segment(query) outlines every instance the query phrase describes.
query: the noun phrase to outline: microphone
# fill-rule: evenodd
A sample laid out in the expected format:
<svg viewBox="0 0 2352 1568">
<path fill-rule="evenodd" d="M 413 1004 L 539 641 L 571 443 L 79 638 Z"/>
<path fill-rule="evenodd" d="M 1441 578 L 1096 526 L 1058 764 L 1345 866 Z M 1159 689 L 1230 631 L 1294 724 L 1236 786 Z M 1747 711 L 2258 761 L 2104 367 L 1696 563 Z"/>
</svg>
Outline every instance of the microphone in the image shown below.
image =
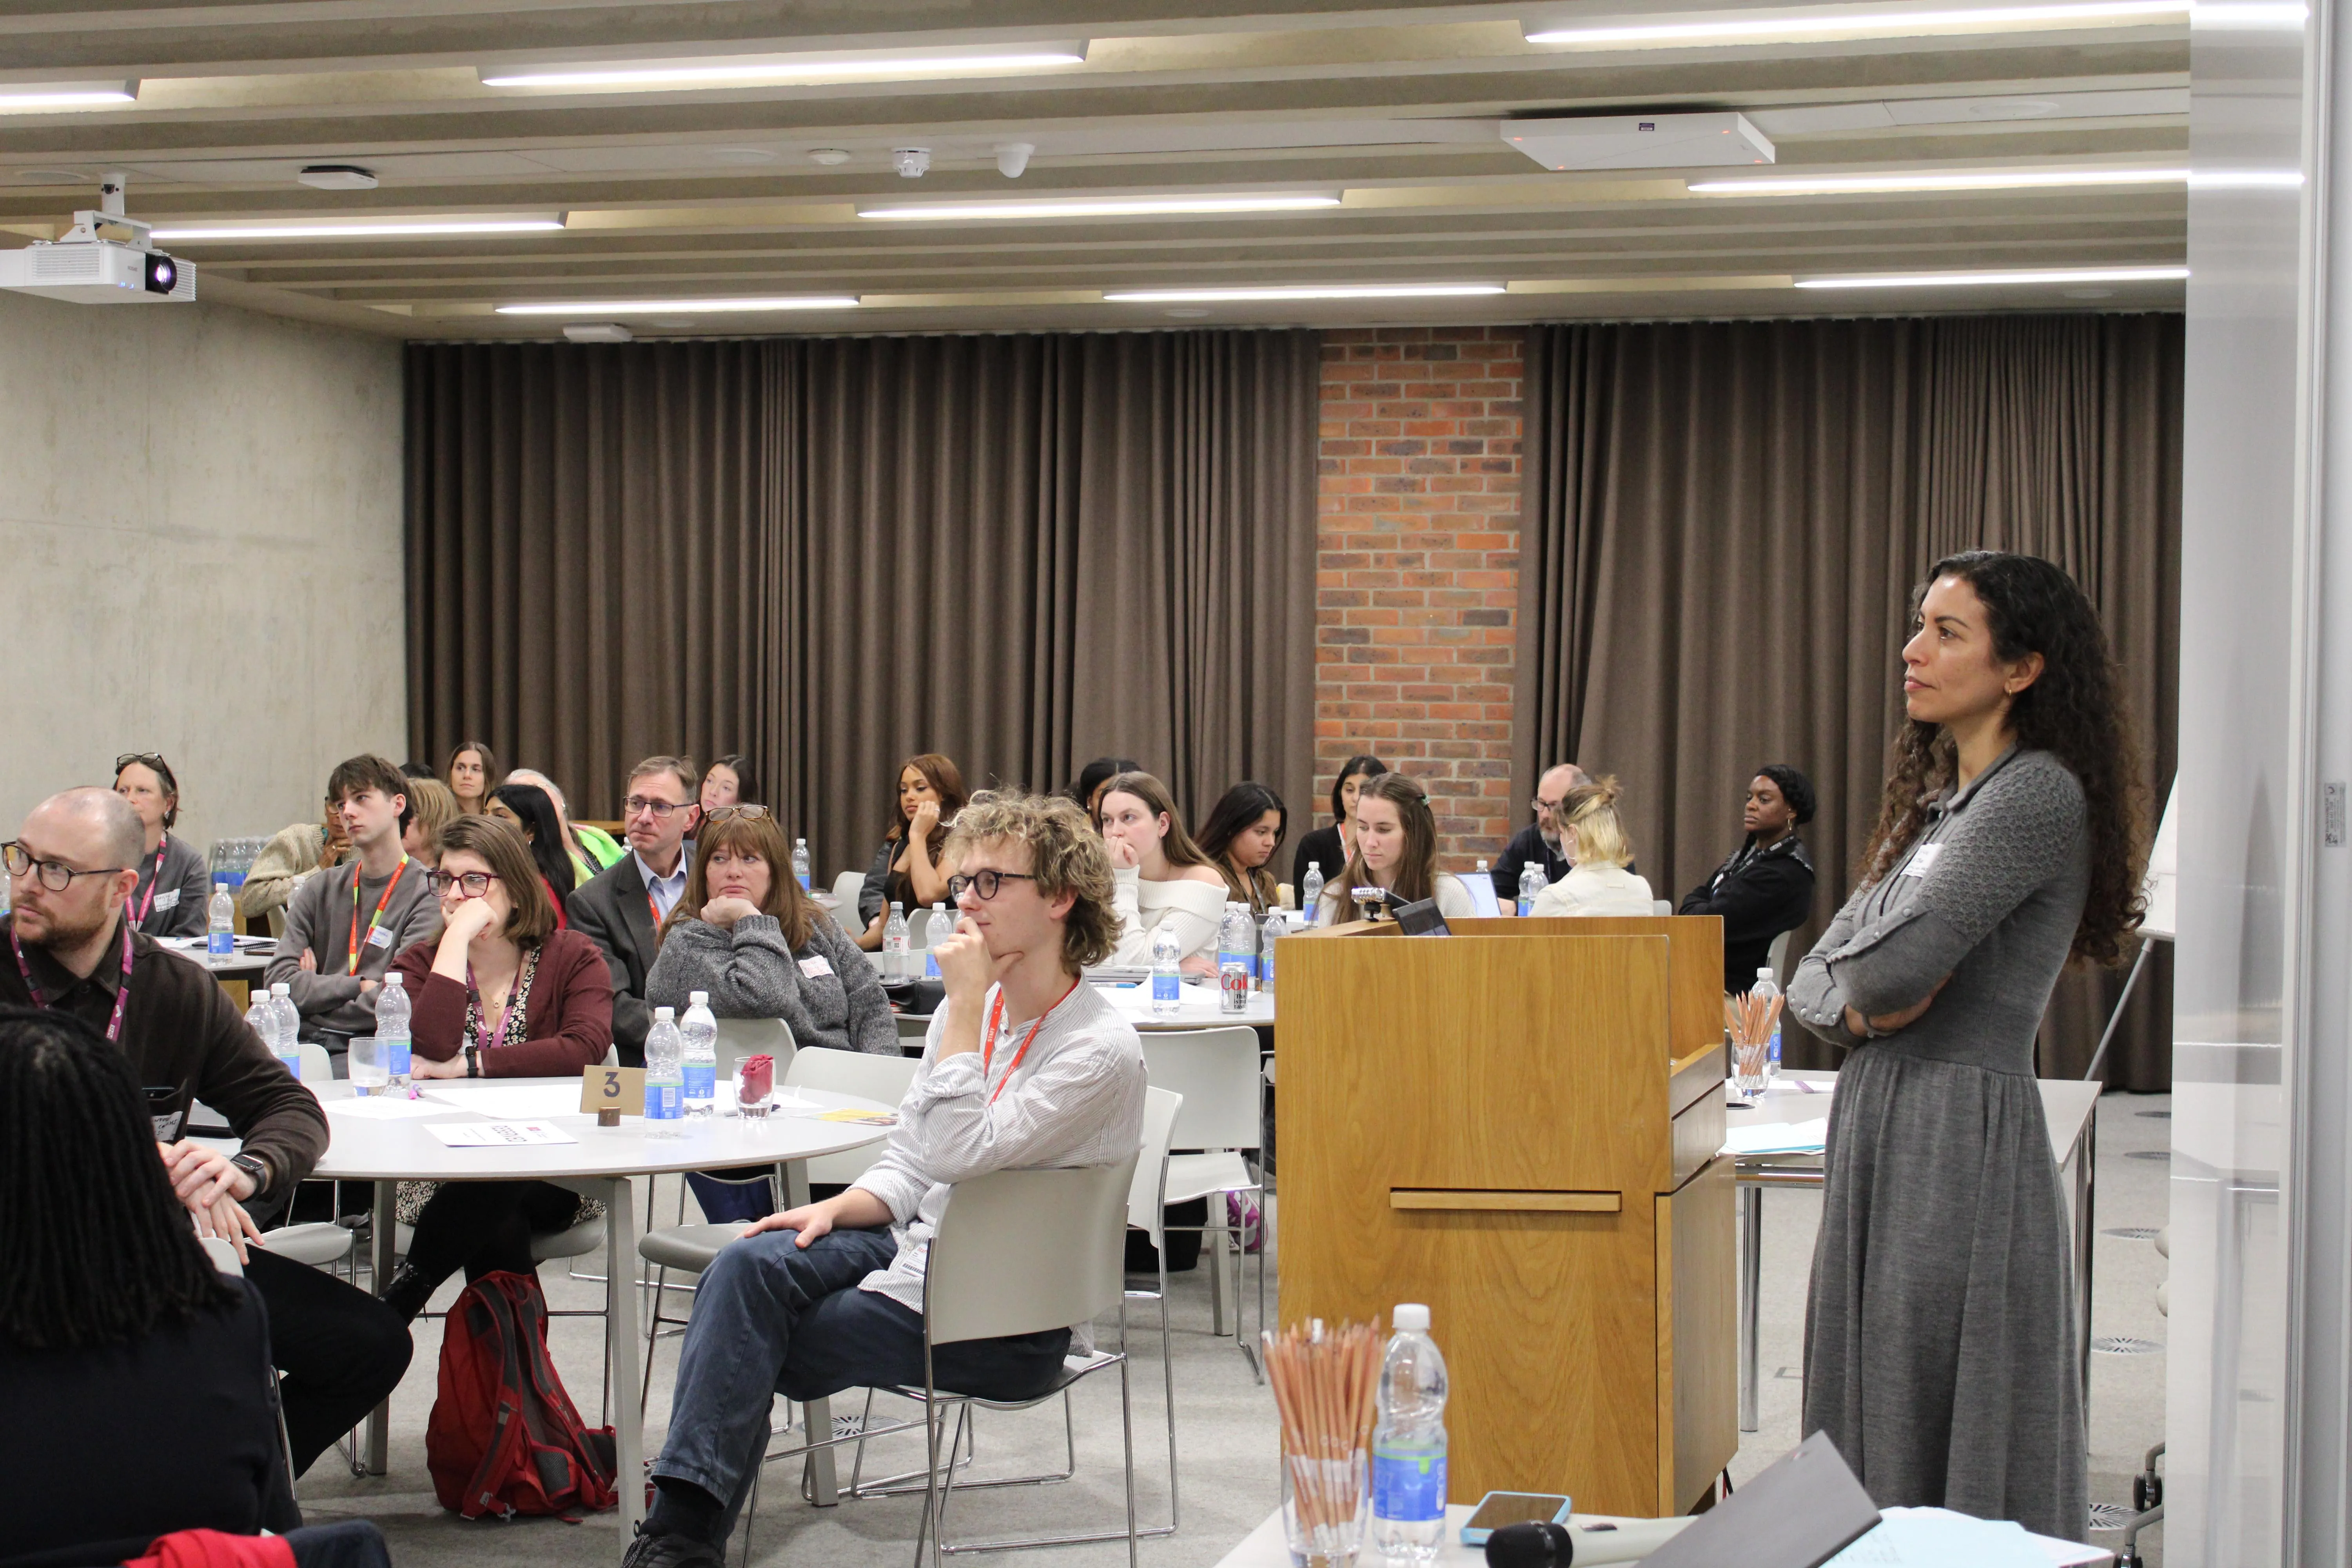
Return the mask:
<svg viewBox="0 0 2352 1568">
<path fill-rule="evenodd" d="M 1555 1521 L 1513 1523 L 1495 1530 L 1487 1539 L 1484 1552 L 1488 1568 L 1570 1568 L 1574 1557 L 1573 1539 L 1568 1528 Z"/>
</svg>

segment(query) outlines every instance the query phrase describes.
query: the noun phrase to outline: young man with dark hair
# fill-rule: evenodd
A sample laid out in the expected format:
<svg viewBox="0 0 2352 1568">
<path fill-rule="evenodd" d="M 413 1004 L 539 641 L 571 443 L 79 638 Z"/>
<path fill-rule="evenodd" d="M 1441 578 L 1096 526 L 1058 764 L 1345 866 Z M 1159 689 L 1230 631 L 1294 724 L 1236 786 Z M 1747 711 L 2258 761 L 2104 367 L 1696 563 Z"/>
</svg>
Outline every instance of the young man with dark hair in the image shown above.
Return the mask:
<svg viewBox="0 0 2352 1568">
<path fill-rule="evenodd" d="M 1139 1151 L 1147 1079 L 1137 1032 L 1080 972 L 1110 952 L 1118 931 L 1109 857 L 1078 806 L 1066 799 L 982 793 L 960 812 L 948 843 L 959 928 L 937 947 L 947 1001 L 932 1019 L 924 1058 L 878 1162 L 840 1195 L 759 1220 L 702 1275 L 680 1359 L 668 1439 L 653 1470 L 659 1495 L 624 1568 L 714 1568 L 765 1449 L 773 1394 L 799 1400 L 926 1380 L 922 1307 L 927 1249 L 956 1184 L 999 1169 L 1118 1165 Z M 1053 1385 L 1072 1335 L 1060 1330 L 936 1346 L 930 1359 L 937 1387 L 985 1398 L 1029 1399 Z"/>
<path fill-rule="evenodd" d="M 399 952 L 438 932 L 441 914 L 424 866 L 408 857 L 401 836 L 411 816 L 404 777 L 383 757 L 362 754 L 338 764 L 328 780 L 327 796 L 343 821 L 353 854 L 344 864 L 310 877 L 287 904 L 285 929 L 266 974 L 267 984 L 286 983 L 302 1020 L 301 1037 L 322 1043 L 338 1063 L 349 1038 L 372 1033 L 382 978 Z"/>
<path fill-rule="evenodd" d="M 659 949 L 658 928 L 683 895 L 693 851 L 692 835 L 699 817 L 699 776 L 689 758 L 662 754 L 644 759 L 631 770 L 623 804 L 629 853 L 573 891 L 564 903 L 570 925 L 596 942 L 607 957 L 613 993 L 614 1041 L 623 1066 L 641 1066 L 653 1016 L 645 1000 L 645 982 Z"/>
<path fill-rule="evenodd" d="M 398 1385 L 412 1345 L 398 1316 L 373 1298 L 329 1274 L 247 1245 L 258 1232 L 251 1214 L 278 1211 L 327 1148 L 330 1131 L 316 1097 L 287 1073 L 243 1021 L 208 971 L 132 931 L 126 916 L 142 841 L 142 822 L 131 805 L 109 791 L 85 787 L 52 796 L 35 808 L 4 854 L 13 903 L 5 931 L 15 963 L 0 962 L 0 1003 L 58 1010 L 78 1017 L 121 1047 L 148 1093 L 147 1110 L 172 1189 L 200 1233 L 230 1241 L 268 1308 L 271 1352 L 297 1473 Z M 226 1118 L 241 1146 L 234 1156 L 184 1136 L 190 1106 L 198 1099 Z M 155 1389 L 158 1413 L 179 1411 L 171 1389 Z M 58 1267 L 19 1258 L 10 1267 Z M 61 1169 L 54 1179 L 70 1183 L 78 1173 Z"/>
</svg>

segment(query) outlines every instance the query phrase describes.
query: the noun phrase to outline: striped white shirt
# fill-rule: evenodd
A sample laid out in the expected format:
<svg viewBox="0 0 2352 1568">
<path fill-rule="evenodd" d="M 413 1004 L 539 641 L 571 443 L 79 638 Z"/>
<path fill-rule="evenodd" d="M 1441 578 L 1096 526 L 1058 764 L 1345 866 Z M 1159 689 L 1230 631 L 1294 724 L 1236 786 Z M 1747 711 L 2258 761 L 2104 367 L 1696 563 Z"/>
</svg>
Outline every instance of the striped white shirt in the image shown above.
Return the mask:
<svg viewBox="0 0 2352 1568">
<path fill-rule="evenodd" d="M 1094 1167 L 1120 1163 L 1139 1149 L 1147 1079 L 1138 1033 L 1099 989 L 1082 982 L 1049 1011 L 1024 1055 L 1020 1047 L 1035 1019 L 1004 1020 L 986 1068 L 980 1051 L 938 1059 L 946 1008 L 933 1016 L 921 1066 L 905 1097 L 881 1157 L 853 1184 L 879 1197 L 891 1210 L 898 1253 L 889 1268 L 868 1274 L 860 1288 L 883 1294 L 920 1314 L 928 1246 L 948 1205 L 951 1184 L 999 1169 Z M 992 986 L 981 1003 L 983 1044 L 999 988 Z"/>
</svg>

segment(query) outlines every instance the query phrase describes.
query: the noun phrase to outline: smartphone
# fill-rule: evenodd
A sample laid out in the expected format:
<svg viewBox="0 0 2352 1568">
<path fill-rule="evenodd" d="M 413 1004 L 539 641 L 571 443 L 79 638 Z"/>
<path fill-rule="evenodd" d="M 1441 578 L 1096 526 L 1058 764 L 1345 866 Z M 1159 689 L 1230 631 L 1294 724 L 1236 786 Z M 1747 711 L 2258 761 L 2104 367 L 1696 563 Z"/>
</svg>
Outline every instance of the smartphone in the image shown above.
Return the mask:
<svg viewBox="0 0 2352 1568">
<path fill-rule="evenodd" d="M 1569 1522 L 1571 1511 L 1571 1499 L 1567 1495 L 1496 1491 L 1487 1492 L 1460 1530 L 1460 1539 L 1465 1546 L 1483 1547 L 1493 1531 L 1511 1524 L 1526 1522 Z"/>
</svg>

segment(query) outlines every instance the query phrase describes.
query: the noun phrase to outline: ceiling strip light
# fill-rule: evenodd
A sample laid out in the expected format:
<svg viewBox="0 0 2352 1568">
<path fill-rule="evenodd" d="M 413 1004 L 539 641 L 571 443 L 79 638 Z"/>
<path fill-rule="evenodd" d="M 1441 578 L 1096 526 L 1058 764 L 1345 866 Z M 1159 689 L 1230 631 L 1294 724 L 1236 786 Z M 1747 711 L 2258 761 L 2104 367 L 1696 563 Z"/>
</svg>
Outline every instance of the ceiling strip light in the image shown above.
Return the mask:
<svg viewBox="0 0 2352 1568">
<path fill-rule="evenodd" d="M 860 208 L 860 218 L 913 221 L 1012 219 L 1286 211 L 1338 207 L 1342 198 L 1329 194 L 1281 194 L 1277 195 L 1222 195 L 1114 197 L 1085 197 L 938 203 Z"/>
<path fill-rule="evenodd" d="M 1799 289 L 1900 288 L 1958 286 L 2160 281 L 2179 281 L 2190 276 L 2187 267 L 2119 267 L 2101 268 L 1912 274 L 1883 274 L 1799 279 L 1793 286 Z"/>
<path fill-rule="evenodd" d="M 1102 297 L 1108 302 L 1160 303 L 1397 299 L 1497 295 L 1507 292 L 1504 285 L 1489 283 L 1349 285 L 1106 291 Z"/>
<path fill-rule="evenodd" d="M 2152 22 L 2189 16 L 2190 0 L 2076 0 L 2073 3 L 1960 8 L 1943 10 L 1830 11 L 1745 19 L 1543 29 L 1525 34 L 1528 43 L 1592 47 L 1694 46 L 1801 41 L 1843 35 L 1899 37 L 1948 29 L 2071 22 Z"/>
<path fill-rule="evenodd" d="M 107 107 L 137 101 L 138 82 L 125 80 L 42 83 L 0 83 L 0 110 L 37 110 L 53 109 Z"/>
<path fill-rule="evenodd" d="M 2305 182 L 2303 171 L 2284 169 L 2254 169 L 2234 170 L 2219 169 L 2192 171 L 2188 179 L 2191 191 L 2216 190 L 2281 190 L 2300 189 Z"/>
<path fill-rule="evenodd" d="M 481 76 L 482 86 L 497 88 L 696 87 L 873 79 L 1063 67 L 1085 64 L 1084 54 L 1055 50 L 1013 54 L 799 60 L 646 63 L 602 67 L 582 65 Z"/>
<path fill-rule="evenodd" d="M 1692 195 L 1760 196 L 2053 188 L 2126 184 L 2186 184 L 2192 178 L 2188 168 L 2077 168 L 2072 169 L 2021 168 L 2005 170 L 1783 176 L 1688 182 L 1685 188 Z"/>
<path fill-rule="evenodd" d="M 853 309 L 860 304 L 855 296 L 721 299 L 639 300 L 526 303 L 497 306 L 494 312 L 502 315 L 577 316 L 635 316 L 730 312 L 761 312 L 793 310 Z"/>
<path fill-rule="evenodd" d="M 398 219 L 268 223 L 157 225 L 151 237 L 159 241 L 195 242 L 230 240 L 307 240 L 349 238 L 442 237 L 562 231 L 565 226 L 559 217 L 501 219 Z"/>
</svg>

